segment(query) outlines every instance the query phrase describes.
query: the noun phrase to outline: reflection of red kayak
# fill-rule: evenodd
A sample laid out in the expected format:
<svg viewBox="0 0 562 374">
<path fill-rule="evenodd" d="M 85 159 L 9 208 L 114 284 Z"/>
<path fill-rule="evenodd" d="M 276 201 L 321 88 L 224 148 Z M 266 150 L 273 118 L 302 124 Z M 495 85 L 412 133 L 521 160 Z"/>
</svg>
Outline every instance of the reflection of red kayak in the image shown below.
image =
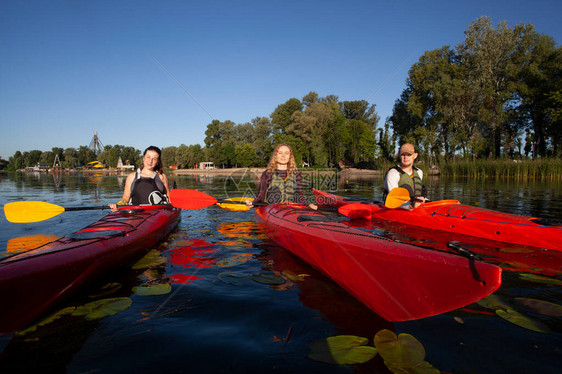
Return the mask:
<svg viewBox="0 0 562 374">
<path fill-rule="evenodd" d="M 301 205 L 293 204 L 276 204 L 256 209 L 256 221 L 275 242 L 293 253 L 324 273 L 376 313 L 389 321 L 411 320 L 430 316 L 456 309 L 476 301 L 494 292 L 501 285 L 501 271 L 499 267 L 459 256 L 396 242 L 335 222 L 327 222 L 328 218 Z"/>
<path fill-rule="evenodd" d="M 478 237 L 490 240 L 562 251 L 562 227 L 559 223 L 552 220 L 510 214 L 461 204 L 455 200 L 445 200 L 426 203 L 411 211 L 400 209 L 388 209 L 378 204 L 364 204 L 318 190 L 313 190 L 320 204 L 327 206 L 339 206 L 341 213 L 351 218 L 360 218 L 384 220 L 437 230 Z"/>
<path fill-rule="evenodd" d="M 134 207 L 127 206 L 115 213 L 111 213 L 93 224 L 67 237 L 61 238 L 35 249 L 0 260 L 0 294 L 2 298 L 0 309 L 0 333 L 15 331 L 24 327 L 56 305 L 111 269 L 128 263 L 164 238 L 176 225 L 180 217 L 180 211 L 172 208 L 152 206 Z"/>
</svg>

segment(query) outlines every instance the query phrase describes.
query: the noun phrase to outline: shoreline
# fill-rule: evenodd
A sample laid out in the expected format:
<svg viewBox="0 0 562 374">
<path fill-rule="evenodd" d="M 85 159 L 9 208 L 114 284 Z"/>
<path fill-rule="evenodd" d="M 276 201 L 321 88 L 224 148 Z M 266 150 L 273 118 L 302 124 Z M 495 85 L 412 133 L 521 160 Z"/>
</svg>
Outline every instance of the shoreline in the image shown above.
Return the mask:
<svg viewBox="0 0 562 374">
<path fill-rule="evenodd" d="M 267 168 L 230 168 L 228 169 L 181 169 L 171 170 L 171 174 L 176 175 L 193 175 L 202 176 L 204 175 L 209 176 L 213 175 L 220 176 L 237 175 L 237 176 L 249 174 L 257 175 L 259 177 Z M 381 176 L 382 172 L 378 170 L 359 169 L 351 168 L 347 168 L 339 171 L 331 169 L 329 170 L 316 169 L 312 170 L 306 169 L 298 169 L 303 174 L 308 174 L 331 175 L 337 174 L 343 177 L 349 178 L 358 177 L 372 177 Z"/>
</svg>

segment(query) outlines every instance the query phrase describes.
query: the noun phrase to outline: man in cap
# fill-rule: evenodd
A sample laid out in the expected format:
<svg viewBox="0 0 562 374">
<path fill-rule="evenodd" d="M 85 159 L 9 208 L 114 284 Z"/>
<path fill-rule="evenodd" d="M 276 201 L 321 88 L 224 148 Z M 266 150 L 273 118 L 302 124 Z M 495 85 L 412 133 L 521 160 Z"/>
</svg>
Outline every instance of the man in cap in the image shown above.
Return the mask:
<svg viewBox="0 0 562 374">
<path fill-rule="evenodd" d="M 399 154 L 400 164 L 389 169 L 385 177 L 384 186 L 385 189 L 384 198 L 392 189 L 400 187 L 407 189 L 410 193 L 411 201 L 404 203 L 401 207 L 405 209 L 411 209 L 416 208 L 420 205 L 425 202 L 426 189 L 422 182 L 423 176 L 422 170 L 414 166 L 414 161 L 418 156 L 413 145 L 409 143 L 405 143 L 400 148 Z"/>
</svg>

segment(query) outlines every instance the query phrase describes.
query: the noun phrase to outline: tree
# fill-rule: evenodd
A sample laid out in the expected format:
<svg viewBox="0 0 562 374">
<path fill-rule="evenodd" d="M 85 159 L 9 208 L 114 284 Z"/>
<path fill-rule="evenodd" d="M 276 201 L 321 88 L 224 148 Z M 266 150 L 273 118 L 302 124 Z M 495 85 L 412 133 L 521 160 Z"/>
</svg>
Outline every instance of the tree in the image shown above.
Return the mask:
<svg viewBox="0 0 562 374">
<path fill-rule="evenodd" d="M 164 167 L 168 167 L 175 164 L 176 162 L 177 147 L 175 146 L 169 146 L 171 147 L 166 147 L 162 149 L 162 163 Z"/>
<path fill-rule="evenodd" d="M 297 112 L 301 112 L 303 109 L 303 105 L 300 100 L 295 98 L 291 98 L 283 104 L 279 105 L 274 111 L 271 115 L 271 121 L 275 132 L 285 132 L 287 128 L 292 122 L 292 117 L 293 113 Z"/>
<path fill-rule="evenodd" d="M 241 145 L 236 145 L 235 149 L 235 153 L 236 163 L 243 167 L 249 167 L 253 165 L 256 161 L 257 155 L 253 147 L 249 144 L 239 144 Z"/>
<path fill-rule="evenodd" d="M 471 81 L 479 88 L 478 94 L 481 101 L 479 106 L 478 119 L 489 126 L 485 131 L 485 136 L 490 139 L 489 150 L 490 157 L 500 157 L 503 126 L 508 118 L 505 108 L 512 95 L 509 84 L 509 75 L 510 63 L 516 49 L 518 37 L 518 31 L 508 27 L 505 21 L 498 24 L 496 29 L 492 28 L 490 17 L 481 17 L 471 24 L 465 32 L 465 42 L 457 48 L 462 64 L 467 66 Z"/>
</svg>

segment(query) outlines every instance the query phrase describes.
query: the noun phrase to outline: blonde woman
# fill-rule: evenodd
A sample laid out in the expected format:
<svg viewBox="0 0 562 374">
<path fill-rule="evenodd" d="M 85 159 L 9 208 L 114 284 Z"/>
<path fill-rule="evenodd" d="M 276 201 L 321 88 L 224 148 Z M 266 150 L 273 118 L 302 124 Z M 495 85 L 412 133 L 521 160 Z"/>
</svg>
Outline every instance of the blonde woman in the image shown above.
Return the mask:
<svg viewBox="0 0 562 374">
<path fill-rule="evenodd" d="M 306 198 L 302 192 L 302 177 L 296 166 L 293 152 L 290 146 L 286 144 L 279 144 L 274 150 L 267 167 L 260 177 L 260 183 L 257 198 L 253 201 L 256 203 L 263 203 L 272 204 L 284 202 L 300 203 L 308 206 L 313 209 L 317 209 L 315 198 L 313 203 L 308 203 Z M 247 205 L 253 206 L 252 202 Z"/>
</svg>

